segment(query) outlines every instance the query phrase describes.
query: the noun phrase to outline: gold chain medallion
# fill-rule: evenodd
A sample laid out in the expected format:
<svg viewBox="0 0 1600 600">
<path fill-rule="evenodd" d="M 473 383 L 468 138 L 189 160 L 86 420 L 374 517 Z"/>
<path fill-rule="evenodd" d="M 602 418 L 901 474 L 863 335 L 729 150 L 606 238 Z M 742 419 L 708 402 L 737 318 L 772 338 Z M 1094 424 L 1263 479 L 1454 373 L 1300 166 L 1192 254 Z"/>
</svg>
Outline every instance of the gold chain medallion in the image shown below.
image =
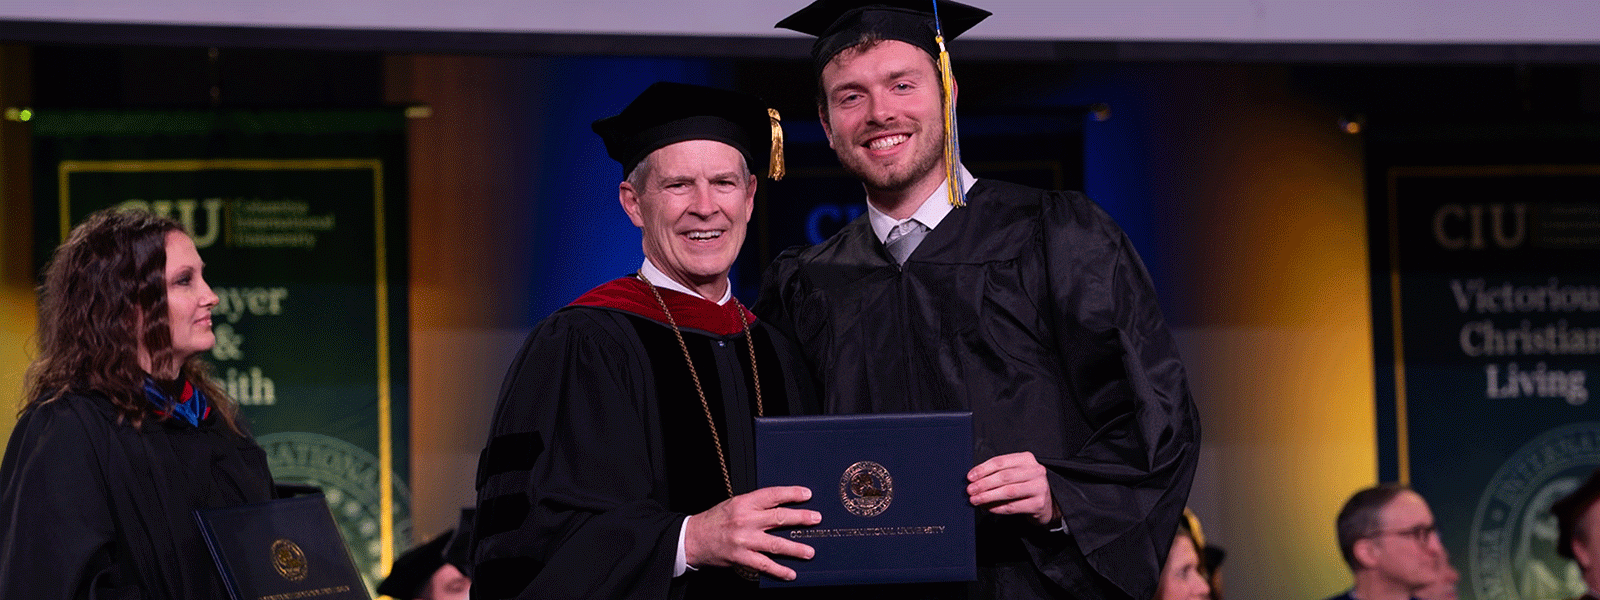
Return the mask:
<svg viewBox="0 0 1600 600">
<path fill-rule="evenodd" d="M 683 354 L 696 390 L 709 427 L 713 444 L 715 446 L 724 483 L 730 499 L 734 494 L 723 448 L 706 396 L 680 328 L 656 286 L 647 279 L 641 271 L 635 275 L 649 287 L 655 299 L 668 320 Z M 750 325 L 745 316 L 743 306 L 734 299 L 734 307 L 739 317 L 749 351 L 756 404 L 756 415 L 761 417 L 764 413 L 761 395 L 760 382 Z M 758 572 L 746 566 L 736 566 L 735 571 L 742 577 L 748 580 L 756 580 L 759 576 Z"/>
</svg>

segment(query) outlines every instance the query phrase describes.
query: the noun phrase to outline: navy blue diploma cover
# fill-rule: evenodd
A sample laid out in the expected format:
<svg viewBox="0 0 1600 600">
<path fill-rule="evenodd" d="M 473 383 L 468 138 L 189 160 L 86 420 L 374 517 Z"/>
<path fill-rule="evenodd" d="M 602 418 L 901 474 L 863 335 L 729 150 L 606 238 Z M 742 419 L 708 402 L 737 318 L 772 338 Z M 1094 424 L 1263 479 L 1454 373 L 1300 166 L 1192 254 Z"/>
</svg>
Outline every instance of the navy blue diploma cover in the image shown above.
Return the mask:
<svg viewBox="0 0 1600 600">
<path fill-rule="evenodd" d="M 791 506 L 819 511 L 823 521 L 814 527 L 773 529 L 770 533 L 812 546 L 816 553 L 811 561 L 777 556 L 774 560 L 796 570 L 797 580 L 788 583 L 763 576 L 762 587 L 975 580 L 975 509 L 968 501 L 965 476 L 974 463 L 970 412 L 933 413 L 774 417 L 756 418 L 757 487 L 800 485 L 812 490 L 812 500 Z"/>
<path fill-rule="evenodd" d="M 195 510 L 195 516 L 232 600 L 370 600 L 370 596 L 322 494 L 318 494 L 226 507 Z"/>
</svg>

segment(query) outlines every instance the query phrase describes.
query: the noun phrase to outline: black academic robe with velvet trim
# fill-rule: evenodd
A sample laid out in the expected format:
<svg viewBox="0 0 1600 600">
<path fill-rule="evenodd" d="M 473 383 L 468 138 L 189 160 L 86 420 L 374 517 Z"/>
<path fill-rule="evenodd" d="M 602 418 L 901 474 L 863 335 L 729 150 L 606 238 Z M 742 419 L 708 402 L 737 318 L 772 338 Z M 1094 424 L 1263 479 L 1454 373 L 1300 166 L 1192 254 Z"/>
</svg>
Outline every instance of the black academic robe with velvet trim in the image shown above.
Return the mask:
<svg viewBox="0 0 1600 600">
<path fill-rule="evenodd" d="M 635 279 L 623 278 L 603 285 L 544 320 L 528 338 L 508 371 L 479 468 L 473 598 L 716 598 L 753 593 L 755 585 L 722 568 L 707 568 L 671 578 L 682 519 L 729 498 L 711 432 L 683 351 L 647 286 Z M 753 418 L 756 404 L 747 342 L 734 303 L 724 306 L 663 288 L 662 293 L 680 327 L 723 446 L 735 494 L 754 490 Z M 746 311 L 754 340 L 764 414 L 771 416 L 802 412 L 811 387 L 793 347 Z"/>
<path fill-rule="evenodd" d="M 263 450 L 250 439 L 233 433 L 214 413 L 195 427 L 177 419 L 147 418 L 139 429 L 120 422 L 108 399 L 97 395 L 72 394 L 28 410 L 16 423 L 0 471 L 0 597 L 36 600 L 81 599 L 216 600 L 227 596 L 193 515 L 193 509 L 264 501 L 272 498 L 272 481 Z"/>
<path fill-rule="evenodd" d="M 895 265 L 863 215 L 821 245 L 787 250 L 769 268 L 754 312 L 790 336 L 801 348 L 821 387 L 824 410 L 830 414 L 971 409 L 974 414 L 975 460 L 1029 450 L 1048 468 L 1051 490 L 1064 515 L 1069 535 L 984 512 L 978 525 L 979 582 L 966 586 L 933 586 L 919 593 L 942 597 L 1147 599 L 1153 595 L 1161 567 L 1189 492 L 1198 453 L 1198 421 L 1176 346 L 1164 323 L 1148 274 L 1126 236 L 1098 206 L 1076 192 L 1050 192 L 989 180 L 978 180 L 968 194 L 968 207 L 954 209 L 918 246 L 903 267 Z"/>
</svg>

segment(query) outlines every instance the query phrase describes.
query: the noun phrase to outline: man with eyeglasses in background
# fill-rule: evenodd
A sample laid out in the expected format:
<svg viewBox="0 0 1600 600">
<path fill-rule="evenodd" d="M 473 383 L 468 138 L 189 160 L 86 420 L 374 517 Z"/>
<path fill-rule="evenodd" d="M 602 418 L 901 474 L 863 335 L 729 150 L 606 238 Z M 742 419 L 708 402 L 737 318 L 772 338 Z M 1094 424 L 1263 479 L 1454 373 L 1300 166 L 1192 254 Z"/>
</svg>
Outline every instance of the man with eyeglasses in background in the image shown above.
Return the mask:
<svg viewBox="0 0 1600 600">
<path fill-rule="evenodd" d="M 1338 540 L 1343 557 L 1352 570 L 1355 583 L 1350 590 L 1328 600 L 1409 600 L 1416 597 L 1417 592 L 1434 581 L 1446 559 L 1433 516 L 1425 500 L 1407 486 L 1396 484 L 1383 484 L 1356 492 L 1341 509 L 1336 522 Z"/>
</svg>

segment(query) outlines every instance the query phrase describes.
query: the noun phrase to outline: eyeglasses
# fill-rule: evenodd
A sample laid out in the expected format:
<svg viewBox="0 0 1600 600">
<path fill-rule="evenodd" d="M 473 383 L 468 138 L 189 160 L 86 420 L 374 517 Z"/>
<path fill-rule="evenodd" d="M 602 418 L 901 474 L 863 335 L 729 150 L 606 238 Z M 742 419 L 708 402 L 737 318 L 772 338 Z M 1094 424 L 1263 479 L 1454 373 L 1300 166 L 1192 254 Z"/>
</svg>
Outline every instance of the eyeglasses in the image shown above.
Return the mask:
<svg viewBox="0 0 1600 600">
<path fill-rule="evenodd" d="M 1371 533 L 1364 537 L 1375 537 L 1385 535 L 1396 535 L 1409 538 L 1420 544 L 1427 542 L 1437 535 L 1438 531 L 1435 524 L 1425 524 L 1409 528 L 1393 530 L 1379 530 Z"/>
</svg>

